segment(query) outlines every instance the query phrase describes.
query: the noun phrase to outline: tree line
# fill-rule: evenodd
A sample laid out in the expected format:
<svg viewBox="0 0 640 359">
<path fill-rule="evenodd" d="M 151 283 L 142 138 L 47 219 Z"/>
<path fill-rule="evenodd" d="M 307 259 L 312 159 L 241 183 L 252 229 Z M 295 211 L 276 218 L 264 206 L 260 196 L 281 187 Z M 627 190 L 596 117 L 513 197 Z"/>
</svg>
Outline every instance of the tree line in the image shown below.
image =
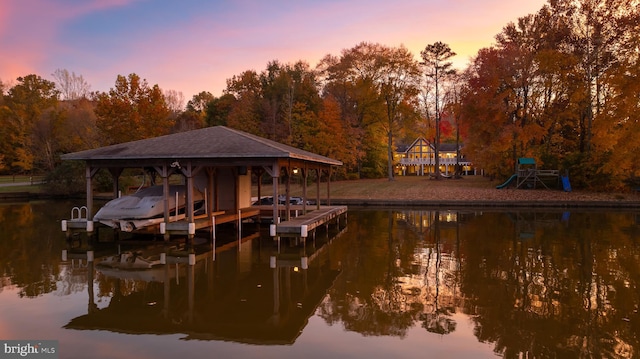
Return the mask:
<svg viewBox="0 0 640 359">
<path fill-rule="evenodd" d="M 496 36 L 494 45 L 481 49 L 464 70 L 454 70 L 449 59 L 456 54 L 443 41 L 427 45 L 418 58 L 403 46 L 393 47 L 364 41 L 336 55 L 327 54 L 313 69 L 306 61 L 284 64 L 274 59 L 261 71 L 247 70 L 228 79 L 220 97 L 203 90 L 184 104 L 183 94 L 151 85 L 135 73 L 117 76 L 114 87 L 106 92 L 91 92 L 83 76 L 57 69 L 52 82 L 32 73 L 11 83 L 0 83 L 0 173 L 52 172 L 60 165 L 59 154 L 216 125 L 225 125 L 343 161 L 345 165 L 335 174 L 341 178 L 394 178 L 393 155 L 395 147 L 423 136 L 434 144 L 460 142 L 465 156 L 488 174 L 499 179 L 512 175 L 518 157 L 533 157 L 541 167 L 565 171 L 571 175 L 573 187 L 604 189 L 636 186 L 639 142 L 634 140 L 640 131 L 637 114 L 640 106 L 640 17 L 638 0 L 551 0 L 537 12 L 508 24 Z"/>
</svg>

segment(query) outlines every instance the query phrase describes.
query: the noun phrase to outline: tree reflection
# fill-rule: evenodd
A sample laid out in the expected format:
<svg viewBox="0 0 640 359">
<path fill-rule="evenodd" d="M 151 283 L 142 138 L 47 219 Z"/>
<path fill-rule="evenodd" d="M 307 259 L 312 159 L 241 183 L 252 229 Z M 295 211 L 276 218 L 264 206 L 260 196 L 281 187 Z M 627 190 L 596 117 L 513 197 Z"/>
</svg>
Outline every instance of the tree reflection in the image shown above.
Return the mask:
<svg viewBox="0 0 640 359">
<path fill-rule="evenodd" d="M 463 271 L 463 290 L 468 300 L 467 311 L 475 315 L 477 337 L 482 341 L 495 343 L 495 351 L 507 357 L 530 356 L 628 357 L 638 345 L 637 328 L 631 328 L 637 319 L 638 292 L 631 288 L 637 288 L 637 278 L 631 279 L 628 273 L 637 273 L 638 248 L 634 239 L 620 233 L 620 229 L 635 225 L 625 216 L 613 216 L 607 219 L 607 214 L 584 213 L 573 215 L 568 223 L 561 224 L 559 214 L 555 222 L 536 214 L 526 220 L 535 227 L 535 236 L 523 241 L 518 234 L 518 222 L 504 221 L 505 215 L 499 214 L 484 215 L 481 221 L 472 221 L 464 232 L 466 267 Z M 509 238 L 509 231 L 490 231 L 506 224 L 516 234 Z M 620 263 L 637 263 L 631 271 L 623 270 Z M 618 300 L 632 305 L 616 305 Z"/>
<path fill-rule="evenodd" d="M 366 335 L 380 335 L 405 336 L 407 329 L 412 327 L 422 306 L 420 302 L 415 301 L 416 295 L 406 288 L 403 275 L 414 270 L 411 260 L 417 237 L 396 225 L 395 211 L 374 211 L 363 215 L 355 214 L 358 218 L 349 222 L 349 230 L 345 235 L 351 237 L 340 242 L 344 251 L 342 267 L 343 273 L 330 290 L 328 298 L 321 305 L 317 313 L 329 323 L 342 322 L 346 329 Z M 380 227 L 380 223 L 387 224 Z"/>
<path fill-rule="evenodd" d="M 59 226 L 54 218 L 56 211 L 49 208 L 46 204 L 26 202 L 27 203 L 0 205 L 0 221 L 3 225 L 3 229 L 0 233 L 0 268 L 1 272 L 0 289 L 5 286 L 16 286 L 19 290 L 19 297 L 36 297 L 56 290 L 59 258 L 51 258 L 48 254 L 63 247 L 59 239 Z"/>
<path fill-rule="evenodd" d="M 456 329 L 456 323 L 451 317 L 458 304 L 458 260 L 451 254 L 456 253 L 457 227 L 452 220 L 444 231 L 440 229 L 443 212 L 421 211 L 383 211 L 367 212 L 365 216 L 355 212 L 358 218 L 350 223 L 348 235 L 354 235 L 345 249 L 344 275 L 329 292 L 329 299 L 324 302 L 318 313 L 330 323 L 342 322 L 346 329 L 355 331 L 365 335 L 390 335 L 404 337 L 408 329 L 419 323 L 430 332 L 447 335 Z M 387 223 L 386 229 L 379 223 Z M 367 236 L 358 236 L 366 231 Z M 442 253 L 443 247 L 448 252 Z M 458 218 L 454 212 L 453 218 Z"/>
<path fill-rule="evenodd" d="M 440 211 L 435 211 L 434 219 L 430 233 L 430 239 L 433 244 L 433 250 L 428 257 L 427 266 L 427 272 L 425 275 L 425 285 L 427 288 L 433 288 L 433 290 L 427 290 L 426 302 L 429 303 L 432 310 L 422 314 L 420 318 L 423 328 L 432 333 L 441 334 L 448 334 L 454 331 L 457 323 L 450 318 L 451 314 L 456 312 L 452 302 L 450 300 L 447 306 L 441 307 L 439 302 L 439 298 L 442 276 L 450 273 L 441 269 L 442 260 L 441 245 L 440 216 Z M 432 287 L 428 286 L 430 278 L 429 273 L 433 267 L 433 283 Z M 457 283 L 448 283 L 448 289 L 456 288 Z M 435 254 L 435 263 L 431 265 L 431 254 Z"/>
<path fill-rule="evenodd" d="M 330 323 L 342 322 L 346 328 L 366 335 L 393 335 L 403 337 L 411 326 L 419 325 L 431 333 L 443 335 L 455 332 L 457 324 L 452 315 L 459 310 L 473 318 L 475 335 L 482 342 L 494 343 L 495 353 L 507 357 L 632 357 L 639 346 L 638 308 L 640 301 L 638 287 L 640 268 L 639 227 L 633 214 L 583 212 L 579 213 L 497 212 L 415 211 L 379 211 L 355 212 L 347 236 L 351 237 L 343 242 L 344 274 L 330 290 L 318 313 Z"/>
</svg>

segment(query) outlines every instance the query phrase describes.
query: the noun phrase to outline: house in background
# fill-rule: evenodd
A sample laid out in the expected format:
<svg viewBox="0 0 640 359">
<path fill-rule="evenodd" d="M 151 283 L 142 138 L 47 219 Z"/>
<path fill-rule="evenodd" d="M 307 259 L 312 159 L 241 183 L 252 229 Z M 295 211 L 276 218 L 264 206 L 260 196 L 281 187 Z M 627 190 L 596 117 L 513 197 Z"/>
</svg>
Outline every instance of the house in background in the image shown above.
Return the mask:
<svg viewBox="0 0 640 359">
<path fill-rule="evenodd" d="M 399 146 L 394 154 L 395 170 L 395 174 L 403 176 L 412 175 L 416 175 L 420 176 L 435 173 L 435 146 L 424 138 L 420 137 L 408 146 Z M 476 174 L 472 163 L 463 156 L 458 160 L 457 155 L 459 151 L 457 151 L 456 144 L 442 143 L 439 149 L 439 159 L 440 173 L 445 176 L 449 176 L 455 174 L 456 164 L 460 165 L 461 173 L 465 175 Z"/>
</svg>

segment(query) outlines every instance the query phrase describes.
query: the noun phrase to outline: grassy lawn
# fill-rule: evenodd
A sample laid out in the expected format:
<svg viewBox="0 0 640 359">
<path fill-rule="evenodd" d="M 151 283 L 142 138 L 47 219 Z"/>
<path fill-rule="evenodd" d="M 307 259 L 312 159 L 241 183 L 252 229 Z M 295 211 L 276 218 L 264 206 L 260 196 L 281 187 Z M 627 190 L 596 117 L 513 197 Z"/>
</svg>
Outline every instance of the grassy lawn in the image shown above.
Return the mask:
<svg viewBox="0 0 640 359">
<path fill-rule="evenodd" d="M 0 176 L 0 193 L 30 192 L 35 193 L 39 193 L 44 191 L 43 186 L 38 184 L 28 185 L 12 185 L 15 183 L 29 183 L 33 180 L 34 183 L 40 183 L 44 177 L 40 176 L 33 176 L 33 179 L 29 176 L 23 175 L 15 176 Z"/>
<path fill-rule="evenodd" d="M 451 179 L 433 180 L 425 176 L 398 176 L 391 182 L 387 178 L 379 179 L 369 179 L 346 181 L 338 181 L 330 183 L 331 198 L 403 198 L 409 193 L 419 192 L 427 188 L 434 190 L 448 188 L 455 188 L 461 190 L 474 188 L 475 189 L 495 189 L 495 182 L 491 182 L 488 178 L 480 176 L 466 176 L 462 179 Z M 291 196 L 298 196 L 302 195 L 302 186 L 299 184 L 292 183 L 291 188 Z M 316 195 L 316 184 L 312 183 L 307 186 L 307 196 L 313 199 Z M 327 187 L 327 183 L 320 183 L 321 198 L 326 194 Z M 270 195 L 271 188 L 267 186 L 266 191 L 263 185 L 263 195 Z M 282 183 L 280 190 L 284 191 L 284 186 Z"/>
<path fill-rule="evenodd" d="M 465 176 L 461 179 L 451 179 L 433 180 L 426 176 L 400 176 L 391 181 L 385 178 L 342 181 L 335 181 L 330 183 L 331 198 L 335 199 L 358 200 L 426 200 L 449 201 L 480 201 L 484 202 L 501 201 L 616 201 L 624 200 L 633 201 L 640 201 L 637 195 L 626 193 L 581 191 L 564 192 L 558 188 L 529 190 L 523 189 L 515 189 L 497 190 L 496 185 L 501 183 L 482 176 Z M 31 185 L 12 185 L 12 183 L 19 183 L 29 182 L 29 176 L 16 176 L 15 182 L 11 176 L 0 176 L 0 193 L 14 193 L 18 192 L 45 193 L 45 187 L 37 184 Z M 290 196 L 302 196 L 302 186 L 299 178 L 292 180 Z M 307 184 L 307 198 L 313 199 L 317 197 L 316 192 L 316 182 Z M 272 196 L 272 188 L 270 183 L 263 183 L 261 191 L 261 196 Z M 328 183 L 324 182 L 319 186 L 321 199 L 326 198 Z M 281 195 L 285 193 L 285 184 L 280 182 L 279 191 Z M 257 196 L 257 185 L 253 184 L 252 189 L 252 196 Z M 42 179 L 34 177 L 34 183 Z"/>
</svg>

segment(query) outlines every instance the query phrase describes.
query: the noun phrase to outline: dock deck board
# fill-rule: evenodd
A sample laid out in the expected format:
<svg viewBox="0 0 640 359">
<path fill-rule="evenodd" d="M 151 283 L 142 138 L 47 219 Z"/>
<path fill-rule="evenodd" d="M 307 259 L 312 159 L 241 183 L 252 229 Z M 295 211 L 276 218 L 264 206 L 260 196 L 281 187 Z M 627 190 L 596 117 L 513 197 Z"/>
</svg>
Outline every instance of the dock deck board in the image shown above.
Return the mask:
<svg viewBox="0 0 640 359">
<path fill-rule="evenodd" d="M 308 213 L 277 224 L 276 229 L 276 235 L 295 235 L 300 236 L 304 234 L 303 226 L 306 226 L 306 231 L 307 233 L 315 229 L 319 226 L 325 224 L 347 212 L 347 206 L 321 206 L 320 209 L 316 209 Z"/>
<path fill-rule="evenodd" d="M 215 218 L 215 224 L 217 225 L 234 221 L 238 221 L 240 216 L 243 219 L 255 217 L 259 216 L 259 209 L 248 207 L 240 210 L 240 214 L 237 212 L 216 212 L 212 214 Z M 166 227 L 166 231 L 171 234 L 188 234 L 189 224 L 185 219 L 180 221 L 168 223 Z M 194 221 L 196 230 L 211 227 L 211 215 L 203 215 L 195 218 Z"/>
</svg>

